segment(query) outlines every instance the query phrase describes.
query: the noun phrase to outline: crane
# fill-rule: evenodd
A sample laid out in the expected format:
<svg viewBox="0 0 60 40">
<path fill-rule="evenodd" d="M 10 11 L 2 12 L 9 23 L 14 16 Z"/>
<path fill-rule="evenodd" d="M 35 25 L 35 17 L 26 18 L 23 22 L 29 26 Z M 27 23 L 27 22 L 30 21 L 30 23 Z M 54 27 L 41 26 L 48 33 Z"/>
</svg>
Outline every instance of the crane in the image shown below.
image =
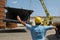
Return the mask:
<svg viewBox="0 0 60 40">
<path fill-rule="evenodd" d="M 44 2 L 44 0 L 39 0 L 46 14 L 46 18 L 44 20 L 44 25 L 48 25 L 49 24 L 48 20 L 50 20 L 50 25 L 52 23 L 51 19 L 52 21 L 52 18 L 49 13 Z"/>
</svg>

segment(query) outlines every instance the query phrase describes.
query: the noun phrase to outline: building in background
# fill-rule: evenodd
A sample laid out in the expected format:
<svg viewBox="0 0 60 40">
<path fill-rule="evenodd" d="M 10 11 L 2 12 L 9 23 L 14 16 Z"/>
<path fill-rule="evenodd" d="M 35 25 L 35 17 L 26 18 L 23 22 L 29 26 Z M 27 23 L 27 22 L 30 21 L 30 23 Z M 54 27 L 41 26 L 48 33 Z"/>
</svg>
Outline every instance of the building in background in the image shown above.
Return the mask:
<svg viewBox="0 0 60 40">
<path fill-rule="evenodd" d="M 6 0 L 0 0 L 0 18 L 5 18 L 5 7 L 4 9 L 5 5 Z M 1 20 L 0 21 L 0 28 L 4 28 L 6 26 L 4 22 Z"/>
</svg>

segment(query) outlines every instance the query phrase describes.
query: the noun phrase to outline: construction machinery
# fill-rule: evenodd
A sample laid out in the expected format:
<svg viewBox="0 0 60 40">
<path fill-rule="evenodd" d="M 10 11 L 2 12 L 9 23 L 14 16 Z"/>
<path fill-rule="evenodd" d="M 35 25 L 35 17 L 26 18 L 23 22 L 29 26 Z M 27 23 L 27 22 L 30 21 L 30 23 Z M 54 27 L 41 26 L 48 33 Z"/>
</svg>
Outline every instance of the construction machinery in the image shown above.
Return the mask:
<svg viewBox="0 0 60 40">
<path fill-rule="evenodd" d="M 6 26 L 5 29 L 6 31 L 6 27 L 9 31 L 9 27 L 11 29 L 17 29 L 18 27 L 17 23 L 21 23 L 17 20 L 17 16 L 21 17 L 21 20 L 25 21 L 26 23 L 30 23 L 30 15 L 32 14 L 33 10 L 23 9 L 16 8 L 8 7 L 4 7 L 6 8 L 8 12 L 6 12 L 6 18 L 0 18 L 0 20 L 3 20 L 1 21 L 6 22 Z"/>
<path fill-rule="evenodd" d="M 47 25 L 53 24 L 52 23 L 52 21 L 53 17 L 51 17 L 48 11 L 44 2 L 44 0 L 39 0 L 46 14 L 46 18 L 44 19 L 44 23 L 42 24 Z"/>
<path fill-rule="evenodd" d="M 10 6 L 6 7 L 5 5 L 7 2 L 7 0 L 0 0 L 0 29 L 6 30 L 7 29 L 11 30 L 12 29 L 17 29 L 18 27 L 17 23 L 21 23 L 17 20 L 17 16 L 21 17 L 21 20 L 26 21 L 24 22 L 30 23 L 30 15 L 32 14 L 33 10 L 23 9 L 19 8 L 9 7 Z M 5 12 L 5 8 L 7 11 L 8 12 Z M 18 26 L 22 26 L 24 25 L 20 25 Z"/>
<path fill-rule="evenodd" d="M 60 38 L 60 23 L 55 23 L 53 24 L 52 19 L 53 21 L 53 17 L 51 17 L 49 13 L 43 0 L 40 0 L 41 3 L 44 10 L 46 14 L 46 18 L 44 19 L 44 23 L 42 24 L 47 25 L 51 25 L 52 23 L 55 27 L 56 25 L 57 30 L 55 30 L 56 32 L 56 37 L 59 38 Z"/>
</svg>

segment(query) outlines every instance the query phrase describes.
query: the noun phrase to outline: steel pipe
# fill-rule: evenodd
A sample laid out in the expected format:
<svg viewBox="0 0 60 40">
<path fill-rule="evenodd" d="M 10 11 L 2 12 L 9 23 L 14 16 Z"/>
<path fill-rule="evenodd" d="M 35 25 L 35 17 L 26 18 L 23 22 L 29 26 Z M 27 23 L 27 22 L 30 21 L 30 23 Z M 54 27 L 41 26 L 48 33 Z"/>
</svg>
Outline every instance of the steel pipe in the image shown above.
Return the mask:
<svg viewBox="0 0 60 40">
<path fill-rule="evenodd" d="M 8 19 L 4 19 L 0 18 L 0 20 L 3 20 L 3 22 L 9 22 L 20 23 L 18 20 Z"/>
</svg>

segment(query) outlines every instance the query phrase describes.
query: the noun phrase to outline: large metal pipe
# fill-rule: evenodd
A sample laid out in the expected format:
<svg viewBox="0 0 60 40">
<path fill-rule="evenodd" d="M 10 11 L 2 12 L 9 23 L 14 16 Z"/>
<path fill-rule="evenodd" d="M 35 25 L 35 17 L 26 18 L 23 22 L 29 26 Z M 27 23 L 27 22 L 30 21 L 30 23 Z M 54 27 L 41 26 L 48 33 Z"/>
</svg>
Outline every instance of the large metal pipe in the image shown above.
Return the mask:
<svg viewBox="0 0 60 40">
<path fill-rule="evenodd" d="M 0 20 L 3 20 L 3 22 L 9 22 L 20 23 L 18 20 L 8 19 L 4 19 L 0 18 Z"/>
</svg>

